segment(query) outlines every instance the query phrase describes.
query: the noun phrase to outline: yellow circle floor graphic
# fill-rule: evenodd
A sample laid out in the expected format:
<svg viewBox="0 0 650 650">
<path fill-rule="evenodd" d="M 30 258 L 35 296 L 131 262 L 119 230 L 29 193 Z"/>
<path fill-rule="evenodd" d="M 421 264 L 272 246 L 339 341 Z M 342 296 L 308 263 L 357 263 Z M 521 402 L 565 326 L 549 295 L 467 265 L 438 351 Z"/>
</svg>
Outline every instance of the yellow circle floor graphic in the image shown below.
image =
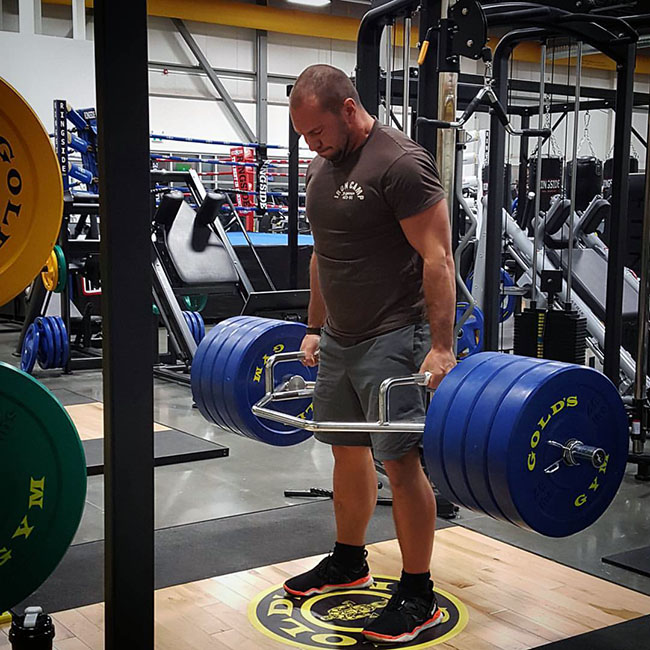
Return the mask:
<svg viewBox="0 0 650 650">
<path fill-rule="evenodd" d="M 368 620 L 378 615 L 397 588 L 398 579 L 390 576 L 374 576 L 374 586 L 365 589 L 337 591 L 306 598 L 288 598 L 280 584 L 259 594 L 249 605 L 248 616 L 253 626 L 268 637 L 285 644 L 304 649 L 354 648 L 360 650 L 376 649 L 376 645 L 366 640 L 361 633 Z M 411 650 L 429 648 L 445 642 L 459 634 L 468 623 L 468 613 L 463 603 L 452 595 L 436 588 L 438 604 L 443 613 L 442 622 L 433 628 L 425 631 L 410 643 L 400 643 L 399 647 Z M 383 643 L 381 647 L 391 647 Z"/>
</svg>

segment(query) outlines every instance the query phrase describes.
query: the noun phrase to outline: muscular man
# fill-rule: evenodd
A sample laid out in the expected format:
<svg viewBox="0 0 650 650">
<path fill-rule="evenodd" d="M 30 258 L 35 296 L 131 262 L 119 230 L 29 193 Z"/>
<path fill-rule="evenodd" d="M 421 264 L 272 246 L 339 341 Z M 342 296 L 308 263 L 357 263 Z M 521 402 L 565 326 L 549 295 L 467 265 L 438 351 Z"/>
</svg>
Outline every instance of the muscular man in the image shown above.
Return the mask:
<svg viewBox="0 0 650 650">
<path fill-rule="evenodd" d="M 311 294 L 307 332 L 302 345 L 307 365 L 320 364 L 314 396 L 314 419 L 334 421 L 378 421 L 378 387 L 385 378 L 430 371 L 432 389 L 455 364 L 453 340 L 455 285 L 448 213 L 434 158 L 400 131 L 379 124 L 362 106 L 353 84 L 341 70 L 323 64 L 306 68 L 295 83 L 290 99 L 290 112 L 294 127 L 317 155 L 308 168 L 306 183 L 306 206 L 315 242 L 310 271 Z M 312 570 L 288 580 L 283 587 L 290 596 L 308 596 L 333 590 L 363 588 L 372 584 L 364 546 L 366 528 L 377 502 L 377 481 L 373 457 L 383 462 L 392 489 L 394 522 L 404 565 L 398 590 L 378 617 L 368 622 L 363 634 L 372 641 L 407 642 L 441 620 L 429 574 L 436 513 L 435 496 L 422 468 L 419 453 L 420 434 L 378 434 L 338 433 L 316 435 L 317 439 L 332 446 L 334 461 L 333 487 L 337 538 L 333 552 Z M 391 398 L 391 419 L 420 420 L 424 414 L 423 394 L 417 387 L 397 388 Z"/>
</svg>

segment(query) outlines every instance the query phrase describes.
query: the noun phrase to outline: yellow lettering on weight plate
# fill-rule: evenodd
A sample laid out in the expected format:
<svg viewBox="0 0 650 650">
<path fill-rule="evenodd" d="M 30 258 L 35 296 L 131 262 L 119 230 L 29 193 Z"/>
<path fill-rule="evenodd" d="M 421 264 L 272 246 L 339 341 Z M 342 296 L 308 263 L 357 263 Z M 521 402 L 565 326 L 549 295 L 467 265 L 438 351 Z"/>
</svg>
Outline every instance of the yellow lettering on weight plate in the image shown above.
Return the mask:
<svg viewBox="0 0 650 650">
<path fill-rule="evenodd" d="M 29 525 L 27 520 L 27 516 L 25 516 L 22 521 L 20 525 L 12 537 L 13 538 L 22 536 L 26 539 L 28 538 L 34 529 L 34 527 Z"/>
<path fill-rule="evenodd" d="M 7 563 L 8 561 L 12 559 L 12 554 L 11 549 L 8 549 L 5 547 L 1 548 L 0 549 L 0 567 Z"/>
<path fill-rule="evenodd" d="M 587 497 L 585 494 L 581 494 L 575 499 L 574 504 L 577 508 L 583 505 L 587 502 Z"/>
<path fill-rule="evenodd" d="M 43 509 L 44 495 L 44 489 L 45 477 L 39 480 L 37 480 L 32 477 L 30 483 L 30 489 L 29 508 L 38 507 Z"/>
</svg>

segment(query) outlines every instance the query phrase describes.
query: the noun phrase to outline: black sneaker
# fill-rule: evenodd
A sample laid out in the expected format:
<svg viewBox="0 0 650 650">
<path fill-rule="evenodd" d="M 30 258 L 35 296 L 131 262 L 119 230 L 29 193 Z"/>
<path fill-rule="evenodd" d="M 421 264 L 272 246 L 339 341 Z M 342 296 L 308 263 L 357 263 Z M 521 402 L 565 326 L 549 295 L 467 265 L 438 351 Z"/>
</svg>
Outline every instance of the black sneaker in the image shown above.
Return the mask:
<svg viewBox="0 0 650 650">
<path fill-rule="evenodd" d="M 331 555 L 325 558 L 313 569 L 290 579 L 285 582 L 284 588 L 288 595 L 300 597 L 326 593 L 337 590 L 369 588 L 373 583 L 368 564 L 364 561 L 360 568 L 352 570 L 342 567 L 334 561 Z"/>
<path fill-rule="evenodd" d="M 412 641 L 422 632 L 442 622 L 443 613 L 438 607 L 435 594 L 425 597 L 414 597 L 398 591 L 392 597 L 376 619 L 372 620 L 363 630 L 364 637 L 372 642 L 397 643 L 404 643 Z"/>
</svg>

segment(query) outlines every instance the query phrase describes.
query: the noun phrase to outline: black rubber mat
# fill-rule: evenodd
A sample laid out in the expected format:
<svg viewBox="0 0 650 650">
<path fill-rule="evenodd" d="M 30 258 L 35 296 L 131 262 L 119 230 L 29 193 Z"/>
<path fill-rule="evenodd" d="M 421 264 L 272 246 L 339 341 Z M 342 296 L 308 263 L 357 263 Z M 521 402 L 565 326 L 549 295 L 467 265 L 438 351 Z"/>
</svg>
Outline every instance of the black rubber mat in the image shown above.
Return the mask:
<svg viewBox="0 0 650 650">
<path fill-rule="evenodd" d="M 156 556 L 156 589 L 162 588 L 327 552 L 332 548 L 335 535 L 332 503 L 329 499 L 260 512 L 158 530 L 155 534 Z M 20 613 L 28 605 L 39 605 L 48 613 L 89 605 L 103 600 L 104 541 L 72 546 L 52 576 L 29 599 L 14 609 Z M 378 506 L 370 524 L 367 538 L 369 544 L 395 538 L 391 507 Z M 453 524 L 440 520 L 437 525 L 440 530 Z"/>
<path fill-rule="evenodd" d="M 51 391 L 63 406 L 69 406 L 82 404 L 95 403 L 97 400 L 64 388 L 52 388 Z"/>
<path fill-rule="evenodd" d="M 650 546 L 639 548 L 603 557 L 603 562 L 634 572 L 650 578 Z M 648 646 L 650 649 L 650 638 Z"/>
<path fill-rule="evenodd" d="M 556 642 L 538 647 L 537 650 L 648 650 L 650 646 L 650 615 L 638 618 Z"/>
<path fill-rule="evenodd" d="M 159 431 L 154 434 L 154 467 L 162 466 L 229 456 L 229 448 L 193 435 L 173 429 Z M 83 445 L 86 457 L 87 470 L 88 476 L 102 475 L 104 471 L 103 452 L 103 446 L 104 442 L 102 438 L 83 441 Z"/>
</svg>

